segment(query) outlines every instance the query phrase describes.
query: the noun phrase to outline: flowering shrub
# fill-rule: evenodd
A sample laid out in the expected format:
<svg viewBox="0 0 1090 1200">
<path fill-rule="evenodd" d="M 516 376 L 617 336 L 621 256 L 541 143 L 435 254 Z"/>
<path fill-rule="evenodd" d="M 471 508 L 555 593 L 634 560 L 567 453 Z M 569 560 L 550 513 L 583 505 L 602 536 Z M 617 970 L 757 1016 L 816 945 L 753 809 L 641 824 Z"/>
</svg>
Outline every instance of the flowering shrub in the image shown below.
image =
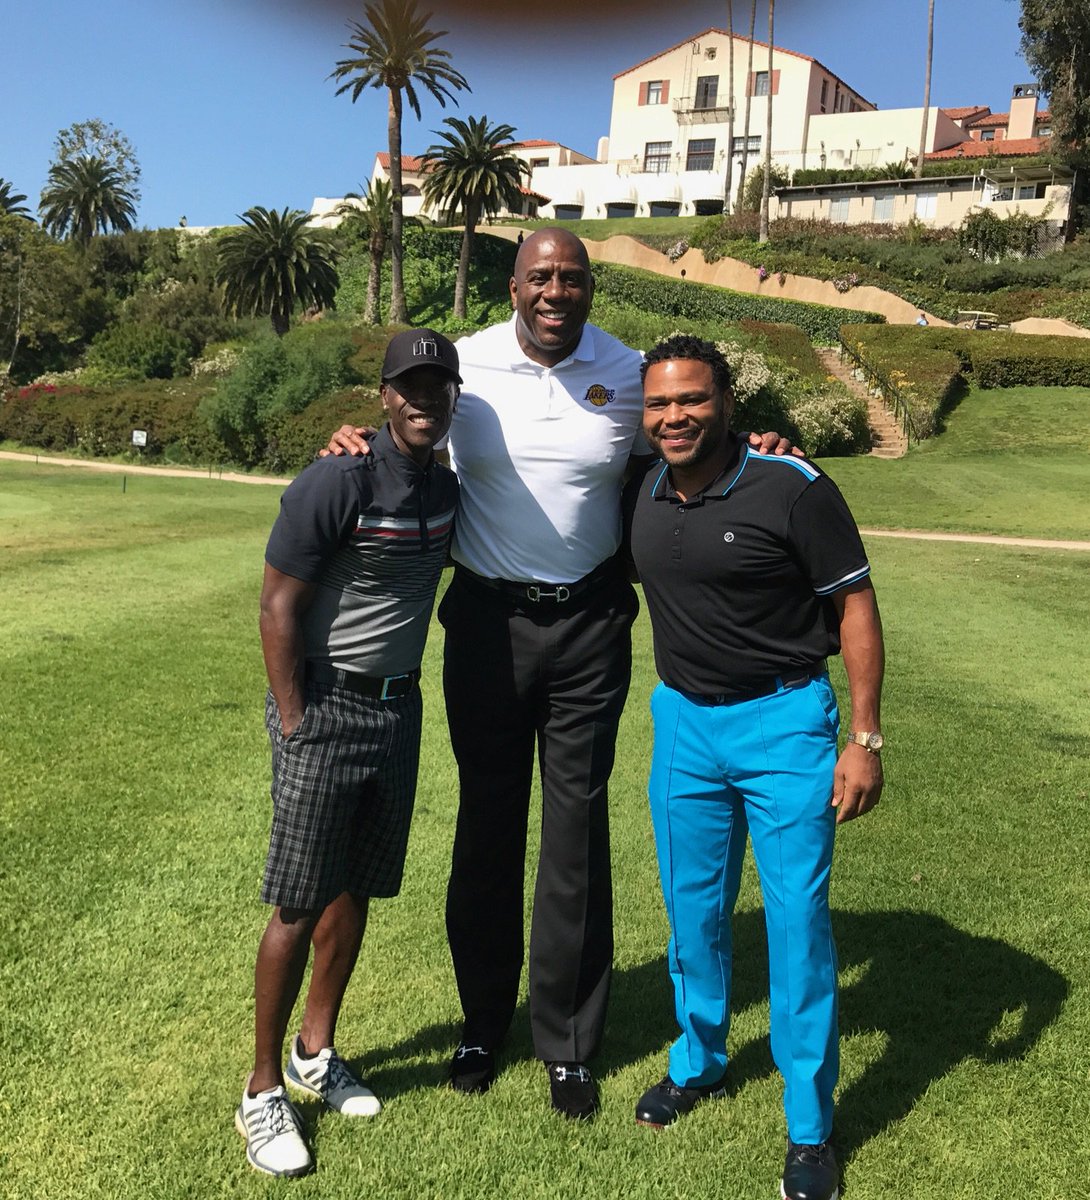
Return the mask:
<svg viewBox="0 0 1090 1200">
<path fill-rule="evenodd" d="M 757 269 L 757 274 L 759 283 L 763 283 L 769 276 L 769 270 L 763 265 L 759 265 Z"/>
<path fill-rule="evenodd" d="M 666 254 L 671 262 L 676 262 L 686 253 L 689 248 L 688 242 L 683 239 L 680 239 L 667 249 Z"/>
<path fill-rule="evenodd" d="M 226 376 L 235 368 L 241 357 L 241 351 L 231 346 L 223 346 L 212 354 L 194 361 L 190 372 L 194 377 L 217 378 Z"/>
<path fill-rule="evenodd" d="M 837 291 L 844 294 L 859 284 L 860 280 L 857 273 L 852 272 L 843 277 L 834 278 L 833 284 Z"/>
</svg>

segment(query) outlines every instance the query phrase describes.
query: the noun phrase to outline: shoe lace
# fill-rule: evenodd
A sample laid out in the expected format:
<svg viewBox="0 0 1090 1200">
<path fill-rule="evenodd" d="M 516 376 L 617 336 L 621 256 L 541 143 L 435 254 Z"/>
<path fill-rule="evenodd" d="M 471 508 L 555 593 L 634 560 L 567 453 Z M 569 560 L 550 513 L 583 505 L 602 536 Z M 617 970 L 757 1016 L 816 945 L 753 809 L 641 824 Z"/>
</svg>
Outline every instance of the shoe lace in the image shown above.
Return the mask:
<svg viewBox="0 0 1090 1200">
<path fill-rule="evenodd" d="M 357 1081 L 345 1062 L 337 1053 L 333 1052 L 330 1056 L 327 1067 L 327 1088 L 331 1091 L 357 1086 Z"/>
<path fill-rule="evenodd" d="M 827 1153 L 828 1143 L 818 1144 L 792 1144 L 792 1156 L 795 1161 L 809 1165 L 816 1165 L 822 1163 Z"/>
<path fill-rule="evenodd" d="M 283 1133 L 290 1128 L 298 1129 L 298 1121 L 293 1107 L 284 1095 L 273 1095 L 265 1099 L 262 1107 L 261 1122 L 273 1136 Z"/>
</svg>

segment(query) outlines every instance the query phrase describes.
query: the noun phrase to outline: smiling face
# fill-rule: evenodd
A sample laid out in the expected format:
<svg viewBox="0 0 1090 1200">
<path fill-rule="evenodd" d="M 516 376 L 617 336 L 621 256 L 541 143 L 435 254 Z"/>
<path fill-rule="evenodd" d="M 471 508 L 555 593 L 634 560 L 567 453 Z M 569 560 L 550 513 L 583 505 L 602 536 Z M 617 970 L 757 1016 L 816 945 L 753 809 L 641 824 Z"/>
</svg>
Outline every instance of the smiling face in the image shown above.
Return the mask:
<svg viewBox="0 0 1090 1200">
<path fill-rule="evenodd" d="M 429 462 L 435 443 L 441 439 L 449 429 L 459 391 L 458 386 L 447 371 L 423 365 L 404 372 L 382 383 L 380 392 L 384 409 L 387 413 L 391 434 L 398 449 L 423 467 Z"/>
<path fill-rule="evenodd" d="M 645 372 L 643 430 L 649 443 L 671 468 L 676 485 L 708 474 L 709 481 L 725 463 L 730 451 L 728 428 L 733 406 L 731 391 L 722 392 L 716 386 L 711 365 L 696 359 L 671 359 L 651 364 Z"/>
<path fill-rule="evenodd" d="M 520 347 L 530 360 L 545 366 L 554 366 L 570 355 L 578 344 L 589 313 L 593 294 L 593 281 L 586 252 L 581 242 L 567 231 L 547 229 L 535 233 L 525 240 L 517 255 L 514 274 L 510 282 L 511 302 L 517 314 L 517 336 Z"/>
</svg>

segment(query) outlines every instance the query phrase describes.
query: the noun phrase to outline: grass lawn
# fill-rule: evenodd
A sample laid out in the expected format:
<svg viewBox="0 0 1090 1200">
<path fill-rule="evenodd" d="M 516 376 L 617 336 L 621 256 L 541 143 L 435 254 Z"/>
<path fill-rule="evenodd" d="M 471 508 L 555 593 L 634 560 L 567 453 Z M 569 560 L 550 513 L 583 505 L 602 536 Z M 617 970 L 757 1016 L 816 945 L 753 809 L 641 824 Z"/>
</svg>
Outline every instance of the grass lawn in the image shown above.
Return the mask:
<svg viewBox="0 0 1090 1200">
<path fill-rule="evenodd" d="M 912 447 L 905 458 L 891 462 L 865 457 L 826 459 L 822 464 L 838 483 L 862 525 L 883 528 L 973 532 L 1062 539 L 1090 539 L 1090 394 L 1080 388 L 1014 388 L 971 391 L 947 418 L 945 433 Z"/>
<path fill-rule="evenodd" d="M 673 1025 L 663 956 L 666 938 L 644 793 L 653 669 L 645 614 L 636 626 L 636 670 L 612 787 L 618 965 L 600 1070 L 605 1108 L 596 1123 L 576 1126 L 553 1117 L 520 1008 L 495 1089 L 486 1097 L 459 1097 L 437 1086 L 456 1038 L 458 1015 L 441 914 L 457 796 L 441 710 L 438 633 L 427 651 L 422 773 L 404 891 L 376 907 L 339 1030 L 340 1049 L 371 1078 L 387 1107 L 372 1123 L 353 1124 L 304 1104 L 319 1172 L 291 1185 L 253 1174 L 230 1122 L 251 1052 L 252 962 L 265 915 L 256 897 L 269 823 L 257 604 L 264 541 L 276 511 L 279 489 L 196 480 L 117 476 L 0 462 L 0 780 L 0 867 L 7 917 L 1 948 L 0 1196 L 62 1200 L 293 1196 L 427 1198 L 774 1197 L 784 1148 L 779 1084 L 769 1058 L 759 888 L 749 865 L 737 914 L 731 1095 L 657 1137 L 632 1122 L 634 1100 L 663 1073 Z M 875 814 L 841 831 L 833 890 L 841 960 L 843 1057 L 837 1131 L 850 1199 L 1078 1196 L 1090 1171 L 1090 1010 L 1086 995 L 1090 900 L 1086 759 L 1090 756 L 1090 650 L 1084 633 L 1090 555 L 878 540 L 870 548 L 888 635 L 886 794 Z M 1008 452 L 1012 512 L 1031 510 L 1044 450 L 1019 453 Z M 862 523 L 878 523 L 878 476 L 847 479 Z M 971 414 L 971 396 L 950 427 Z M 859 463 L 892 472 L 902 464 Z"/>
</svg>

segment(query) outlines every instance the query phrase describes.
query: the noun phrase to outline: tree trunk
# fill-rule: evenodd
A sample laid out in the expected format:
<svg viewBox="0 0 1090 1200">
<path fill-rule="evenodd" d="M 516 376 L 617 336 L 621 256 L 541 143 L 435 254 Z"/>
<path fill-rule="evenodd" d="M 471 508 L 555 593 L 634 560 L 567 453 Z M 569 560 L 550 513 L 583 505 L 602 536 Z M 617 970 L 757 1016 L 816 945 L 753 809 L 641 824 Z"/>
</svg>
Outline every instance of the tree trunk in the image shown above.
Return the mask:
<svg viewBox="0 0 1090 1200">
<path fill-rule="evenodd" d="M 724 215 L 728 214 L 731 208 L 733 175 L 734 101 L 735 78 L 733 44 L 733 0 L 727 0 L 727 25 L 729 42 L 728 79 L 728 100 L 729 106 L 727 124 L 727 149 L 724 188 Z"/>
<path fill-rule="evenodd" d="M 744 191 L 748 159 L 748 147 L 750 131 L 751 101 L 753 74 L 753 41 L 755 29 L 757 0 L 752 0 L 747 63 L 746 97 L 744 113 L 743 148 L 740 166 L 740 178 L 738 184 L 736 208 L 741 209 Z"/>
<path fill-rule="evenodd" d="M 409 321 L 404 291 L 403 270 L 403 204 L 401 158 L 402 93 L 399 87 L 391 87 L 389 91 L 388 136 L 390 159 L 391 201 L 392 205 L 391 242 L 392 278 L 389 319 L 391 324 L 409 325 Z"/>
<path fill-rule="evenodd" d="M 277 337 L 281 337 L 287 332 L 290 327 L 290 316 L 281 309 L 274 307 L 270 315 L 271 324 L 274 332 Z"/>
<path fill-rule="evenodd" d="M 370 241 L 370 268 L 363 321 L 371 326 L 380 323 L 380 304 L 382 267 L 385 254 L 385 239 L 373 236 Z"/>
<path fill-rule="evenodd" d="M 774 75 L 773 66 L 774 14 L 775 0 L 769 0 L 768 25 L 768 93 L 767 97 L 766 140 L 764 151 L 764 165 L 759 235 L 759 242 L 767 242 L 769 237 L 769 216 L 771 181 L 773 121 L 773 87 Z"/>
<path fill-rule="evenodd" d="M 921 126 L 920 144 L 915 173 L 916 178 L 922 178 L 926 146 L 930 99 L 933 46 L 934 0 L 929 0 L 927 51 L 923 114 Z"/>
<path fill-rule="evenodd" d="M 464 230 L 461 244 L 454 296 L 453 315 L 457 318 L 466 319 L 466 297 L 468 281 L 468 274 L 472 253 L 473 240 L 476 226 L 479 219 L 479 210 L 476 204 L 466 203 L 464 215 Z"/>
</svg>

